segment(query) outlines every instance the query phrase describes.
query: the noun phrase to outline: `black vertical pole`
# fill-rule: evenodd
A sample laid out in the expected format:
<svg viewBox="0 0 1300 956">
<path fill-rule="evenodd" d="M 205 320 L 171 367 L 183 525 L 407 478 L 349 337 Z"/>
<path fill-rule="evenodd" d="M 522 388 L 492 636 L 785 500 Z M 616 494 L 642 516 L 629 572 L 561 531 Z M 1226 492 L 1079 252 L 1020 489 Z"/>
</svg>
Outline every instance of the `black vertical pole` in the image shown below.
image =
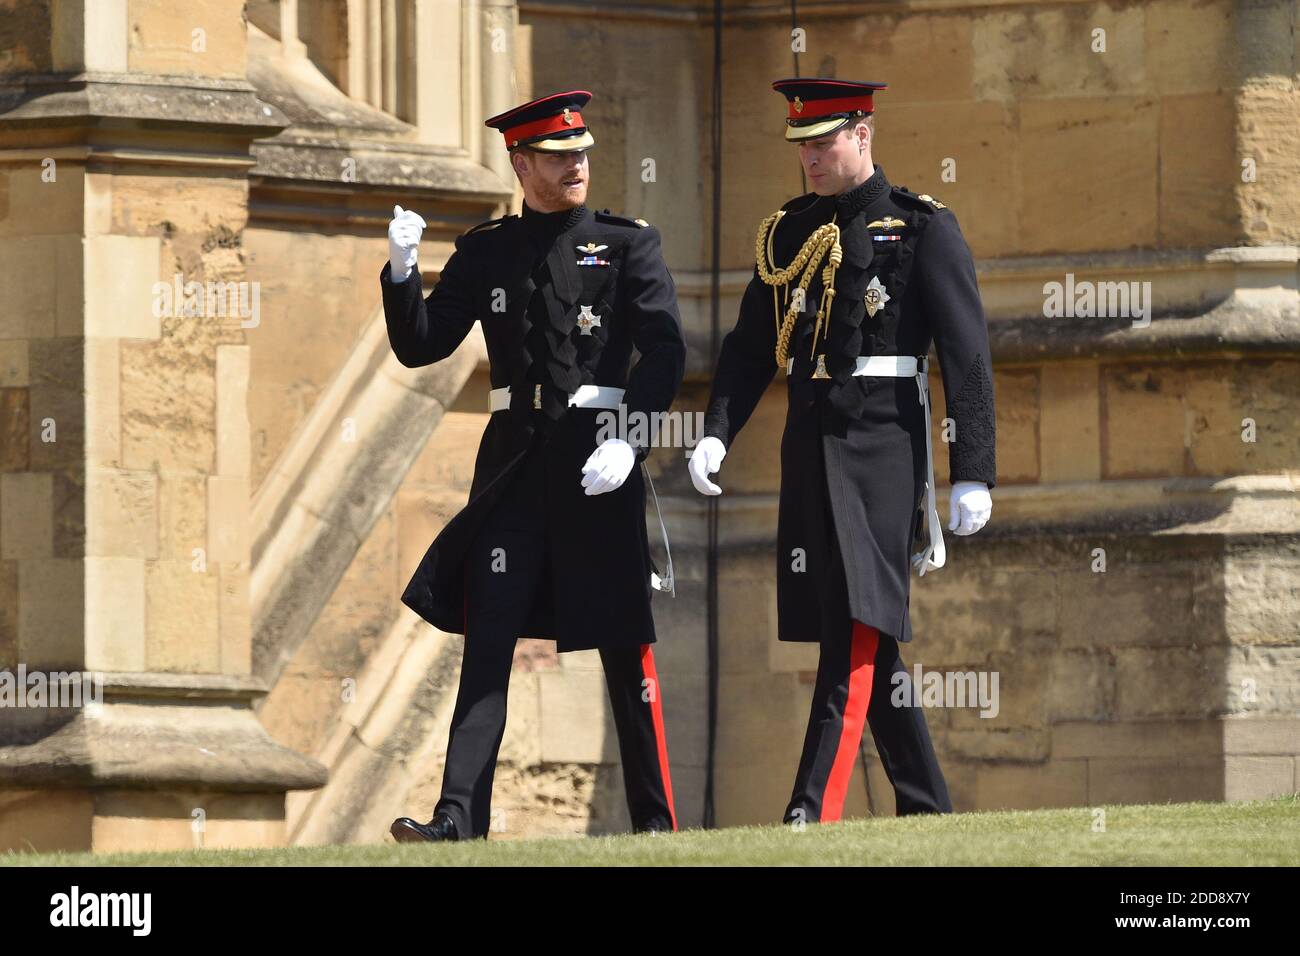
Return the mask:
<svg viewBox="0 0 1300 956">
<path fill-rule="evenodd" d="M 703 826 L 712 830 L 716 825 L 714 775 L 716 761 L 719 673 L 718 568 L 718 509 L 716 496 L 707 498 L 706 600 L 707 610 L 707 747 Z M 714 0 L 713 18 L 712 137 L 712 196 L 710 306 L 710 367 L 714 367 L 720 347 L 720 288 L 722 155 L 722 1 Z"/>
</svg>

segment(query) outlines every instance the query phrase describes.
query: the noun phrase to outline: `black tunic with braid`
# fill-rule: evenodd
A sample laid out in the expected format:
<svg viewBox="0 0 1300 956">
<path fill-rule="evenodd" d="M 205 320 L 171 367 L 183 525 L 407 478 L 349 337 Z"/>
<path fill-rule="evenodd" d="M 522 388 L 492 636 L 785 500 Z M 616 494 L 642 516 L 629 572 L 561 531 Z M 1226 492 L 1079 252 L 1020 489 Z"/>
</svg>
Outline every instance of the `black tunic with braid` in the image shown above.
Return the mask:
<svg viewBox="0 0 1300 956">
<path fill-rule="evenodd" d="M 890 184 L 878 165 L 872 176 L 858 187 L 837 197 L 802 196 L 786 204 L 772 239 L 774 267 L 785 267 L 817 227 L 834 220 L 840 228 L 843 257 L 837 271 L 829 320 L 813 344 L 814 315 L 822 295 L 820 266 L 790 337 L 791 374 L 777 367 L 774 354 L 779 316 L 774 317 L 773 292 L 755 273 L 743 296 L 737 325 L 724 339 L 706 413 L 705 433 L 730 446 L 775 375 L 787 378 L 787 421 L 780 448 L 782 475 L 779 504 L 777 566 L 779 638 L 784 641 L 820 641 L 825 614 L 843 617 L 843 609 L 824 607 L 826 576 L 834 566 L 832 546 L 840 550 L 849 593 L 848 616 L 905 642 L 912 638 L 908 611 L 912 552 L 919 550 L 925 492 L 926 454 L 924 415 L 915 379 L 851 375 L 858 355 L 927 355 L 934 344 L 942 377 L 947 409 L 932 408 L 934 446 L 948 448 L 950 481 L 969 480 L 995 485 L 995 412 L 989 339 L 971 254 L 952 211 L 939 202 Z M 863 298 L 874 277 L 888 299 L 870 316 Z M 829 379 L 812 379 L 818 353 L 823 355 Z M 952 423 L 949 443 L 942 447 L 944 414 Z M 947 507 L 940 507 L 940 519 L 948 544 Z M 726 463 L 718 480 L 726 486 Z"/>
<path fill-rule="evenodd" d="M 550 536 L 555 587 L 542 588 L 523 636 L 556 639 L 558 651 L 654 642 L 644 481 L 636 465 L 620 488 L 593 496 L 583 493 L 581 468 L 604 434 L 603 409 L 568 406 L 568 396 L 582 384 L 623 388 L 627 422 L 668 411 L 684 375 L 685 350 L 673 281 L 663 261 L 658 230 L 640 221 L 578 207 L 569 211 L 539 214 L 524 206 L 524 214 L 484 224 L 459 237 L 434 289 L 425 297 L 418 269 L 404 282 L 394 283 L 387 263 L 380 276 L 389 340 L 400 363 L 414 369 L 450 356 L 476 322 L 482 322 L 492 388 L 511 387 L 509 408 L 491 414 L 478 450 L 469 501 L 432 542 L 401 596 L 404 603 L 441 630 L 463 634 L 465 617 L 465 555 L 475 535 L 498 504 L 540 436 L 546 443 L 545 466 L 527 479 L 543 483 L 549 526 L 563 530 Z M 639 462 L 649 453 L 652 435 L 639 442 L 635 431 L 628 437 Z"/>
</svg>

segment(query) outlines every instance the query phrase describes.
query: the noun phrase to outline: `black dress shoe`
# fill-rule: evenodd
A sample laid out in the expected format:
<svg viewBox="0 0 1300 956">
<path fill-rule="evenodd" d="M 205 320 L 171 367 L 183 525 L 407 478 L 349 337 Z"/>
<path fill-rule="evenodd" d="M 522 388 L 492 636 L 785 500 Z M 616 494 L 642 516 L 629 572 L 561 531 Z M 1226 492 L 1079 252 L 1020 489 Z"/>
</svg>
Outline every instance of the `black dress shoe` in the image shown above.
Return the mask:
<svg viewBox="0 0 1300 956">
<path fill-rule="evenodd" d="M 655 818 L 640 825 L 634 827 L 634 833 L 641 834 L 647 833 L 654 835 L 674 832 L 671 822 L 662 818 Z"/>
<path fill-rule="evenodd" d="M 390 827 L 390 833 L 397 842 L 423 842 L 456 841 L 461 839 L 456 824 L 448 814 L 436 811 L 431 821 L 427 824 L 420 823 L 408 817 L 397 818 Z"/>
</svg>

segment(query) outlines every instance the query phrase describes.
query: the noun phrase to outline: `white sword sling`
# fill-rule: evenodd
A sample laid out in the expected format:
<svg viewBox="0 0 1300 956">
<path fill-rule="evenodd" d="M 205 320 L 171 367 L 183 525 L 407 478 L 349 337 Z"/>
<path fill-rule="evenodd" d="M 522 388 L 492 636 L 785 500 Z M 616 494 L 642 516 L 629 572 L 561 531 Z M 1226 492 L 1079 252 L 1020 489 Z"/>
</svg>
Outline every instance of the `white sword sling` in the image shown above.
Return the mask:
<svg viewBox="0 0 1300 956">
<path fill-rule="evenodd" d="M 662 534 L 666 557 L 666 572 L 661 574 L 653 556 L 650 557 L 652 571 L 649 582 L 654 589 L 666 592 L 675 598 L 675 585 L 668 536 L 658 500 L 646 462 L 642 459 L 641 466 L 644 479 L 653 499 Z M 624 389 L 610 386 L 582 385 L 569 396 L 568 404 L 572 406 L 617 409 L 624 396 Z M 489 395 L 489 408 L 492 413 L 508 410 L 510 406 L 510 387 L 491 388 Z M 541 408 L 540 386 L 536 386 L 534 407 Z"/>
<path fill-rule="evenodd" d="M 915 377 L 919 400 L 924 410 L 924 419 L 927 463 L 925 497 L 925 521 L 928 532 L 928 542 L 922 550 L 912 556 L 911 563 L 921 577 L 929 570 L 941 569 L 946 559 L 946 552 L 940 528 L 934 475 L 930 404 L 928 378 L 928 355 L 919 358 L 909 355 L 874 355 L 857 357 L 854 376 Z M 787 375 L 793 370 L 793 358 L 787 362 Z"/>
</svg>

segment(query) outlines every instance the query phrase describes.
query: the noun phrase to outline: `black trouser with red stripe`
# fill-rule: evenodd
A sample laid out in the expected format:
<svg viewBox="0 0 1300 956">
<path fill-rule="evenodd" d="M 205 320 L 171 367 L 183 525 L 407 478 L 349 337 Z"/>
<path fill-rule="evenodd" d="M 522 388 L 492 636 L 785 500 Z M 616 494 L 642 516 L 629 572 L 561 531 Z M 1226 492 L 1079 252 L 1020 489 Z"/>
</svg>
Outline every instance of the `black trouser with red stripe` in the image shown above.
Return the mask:
<svg viewBox="0 0 1300 956">
<path fill-rule="evenodd" d="M 918 696 L 899 654 L 898 642 L 892 637 L 849 617 L 843 565 L 833 527 L 829 535 L 834 553 L 828 573 L 826 613 L 817 675 L 801 759 L 784 822 L 828 822 L 840 819 L 865 724 L 869 726 L 886 773 L 895 791 L 897 815 L 952 812 L 952 806 L 921 706 L 897 706 L 890 700 L 896 687 L 907 686 L 903 700 L 916 701 Z M 828 613 L 833 606 L 845 609 L 842 616 Z"/>
<path fill-rule="evenodd" d="M 435 810 L 449 813 L 463 836 L 486 836 L 490 827 L 490 802 L 495 766 L 506 723 L 507 693 L 515 646 L 540 588 L 550 586 L 545 505 L 530 489 L 544 487 L 533 478 L 528 462 L 471 546 L 466 565 L 466 635 L 458 694 L 451 723 L 441 796 Z M 631 820 L 635 830 L 655 826 L 676 830 L 659 685 L 651 644 L 607 647 L 600 649 L 618 739 Z"/>
</svg>

